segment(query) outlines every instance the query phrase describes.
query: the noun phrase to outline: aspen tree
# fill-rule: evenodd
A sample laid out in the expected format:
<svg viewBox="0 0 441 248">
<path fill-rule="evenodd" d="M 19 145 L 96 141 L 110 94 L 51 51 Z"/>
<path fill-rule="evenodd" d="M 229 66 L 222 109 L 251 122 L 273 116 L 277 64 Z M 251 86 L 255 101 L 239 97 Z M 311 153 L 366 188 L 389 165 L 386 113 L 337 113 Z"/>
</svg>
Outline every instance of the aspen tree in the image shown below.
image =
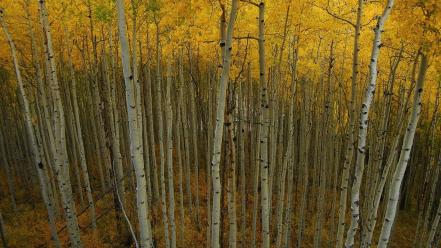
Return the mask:
<svg viewBox="0 0 441 248">
<path fill-rule="evenodd" d="M 169 230 L 168 218 L 167 213 L 167 200 L 166 202 L 167 195 L 166 191 L 165 170 L 165 162 L 164 141 L 164 137 L 163 124 L 164 126 L 162 103 L 162 96 L 161 82 L 162 84 L 161 75 L 161 51 L 160 34 L 159 21 L 155 21 L 156 29 L 156 47 L 157 51 L 156 70 L 156 75 L 157 79 L 155 83 L 156 103 L 156 109 L 158 125 L 158 137 L 160 156 L 160 179 L 161 197 L 162 219 L 163 224 L 164 228 L 164 236 L 166 247 L 170 247 Z"/>
<path fill-rule="evenodd" d="M 241 208 L 241 238 L 240 242 L 242 247 L 245 247 L 246 239 L 246 217 L 247 201 L 246 196 L 247 198 L 246 191 L 246 179 L 245 148 L 245 127 L 244 123 L 245 123 L 244 105 L 243 101 L 238 100 L 237 103 L 239 124 L 238 122 L 238 158 L 240 165 L 240 182 Z M 243 81 L 239 85 L 239 90 L 238 95 L 239 99 L 244 99 L 243 89 Z"/>
<path fill-rule="evenodd" d="M 118 195 L 120 199 L 122 207 L 125 205 L 124 173 L 122 161 L 122 157 L 120 143 L 120 114 L 117 105 L 116 100 L 117 92 L 116 77 L 115 58 L 114 54 L 113 33 L 114 32 L 110 31 L 109 44 L 109 51 L 110 61 L 112 76 L 108 84 L 109 85 L 108 94 L 110 125 L 112 136 L 112 142 L 111 142 L 113 158 L 113 162 L 116 180 L 116 186 L 118 191 Z M 106 65 L 105 61 L 102 62 Z"/>
<path fill-rule="evenodd" d="M 437 213 L 436 211 L 435 217 L 432 223 L 427 241 L 426 247 L 429 248 L 434 247 L 435 245 L 435 237 L 439 224 L 441 216 L 441 201 L 439 201 L 438 206 Z M 440 153 L 438 160 L 437 170 L 439 171 L 439 167 L 441 167 L 441 155 Z M 436 184 L 436 182 L 433 183 Z"/>
<path fill-rule="evenodd" d="M 283 235 L 283 222 L 284 211 L 285 185 L 285 181 L 288 167 L 290 169 L 288 177 L 292 179 L 293 162 L 292 158 L 293 153 L 294 137 L 294 117 L 295 97 L 297 82 L 297 62 L 298 58 L 297 53 L 297 38 L 294 38 L 294 42 L 293 52 L 291 70 L 291 93 L 289 105 L 288 120 L 288 142 L 286 150 L 284 156 L 283 160 L 283 164 L 280 181 L 278 195 L 279 195 L 277 212 L 277 228 L 276 243 L 276 247 L 281 247 Z M 292 186 L 287 186 L 291 188 L 291 190 L 288 194 L 292 194 Z M 287 184 L 293 184 L 291 179 Z M 288 199 L 293 196 L 288 195 Z M 292 208 L 289 204 L 287 208 Z"/>
<path fill-rule="evenodd" d="M 178 162 L 179 170 L 179 193 L 180 215 L 180 230 L 179 228 L 180 234 L 179 236 L 182 243 L 185 239 L 185 210 L 184 205 L 183 178 L 184 175 L 181 148 L 183 147 L 183 143 L 181 140 L 181 129 L 183 128 L 182 124 L 181 109 L 181 105 L 183 94 L 183 86 L 184 88 L 183 81 L 184 83 L 183 76 L 183 67 L 182 52 L 179 57 L 179 83 L 177 87 L 178 89 L 177 95 L 178 101 L 176 101 L 176 112 L 177 118 L 176 116 L 175 132 L 177 151 Z"/>
<path fill-rule="evenodd" d="M 305 100 L 305 104 L 301 112 L 300 129 L 300 144 L 302 144 L 299 153 L 300 167 L 302 170 L 301 186 L 302 190 L 300 202 L 299 221 L 299 229 L 297 232 L 297 247 L 301 247 L 301 243 L 303 239 L 303 233 L 305 218 L 305 211 L 307 207 L 307 197 L 308 191 L 309 177 L 308 158 L 311 140 L 311 130 L 312 126 L 311 119 L 311 100 L 312 102 L 310 89 L 309 89 L 311 82 L 305 80 L 301 85 L 303 96 Z"/>
<path fill-rule="evenodd" d="M 381 38 L 382 34 L 384 31 L 384 25 L 391 12 L 394 2 L 394 0 L 388 0 L 382 15 L 378 19 L 377 25 L 374 30 L 374 37 L 371 56 L 371 59 L 369 67 L 369 80 L 362 103 L 360 112 L 359 129 L 357 151 L 357 157 L 356 161 L 353 185 L 351 191 L 351 224 L 348 230 L 345 243 L 345 247 L 353 247 L 355 235 L 357 230 L 360 218 L 360 212 L 359 208 L 360 204 L 360 190 L 364 169 L 366 146 L 366 142 L 368 123 L 369 110 L 374 96 L 376 85 L 378 71 L 377 66 L 380 49 L 382 47 Z"/>
<path fill-rule="evenodd" d="M 317 218 L 316 216 L 314 247 L 321 247 L 321 241 L 322 221 L 324 209 L 325 200 L 327 184 L 327 174 L 328 172 L 326 168 L 328 166 L 332 168 L 332 163 L 331 159 L 329 159 L 331 151 L 330 146 L 328 142 L 330 135 L 331 126 L 330 117 L 331 119 L 330 100 L 331 88 L 333 72 L 334 62 L 334 42 L 332 41 L 330 45 L 329 63 L 327 70 L 327 86 L 325 90 L 324 82 L 322 82 L 322 88 L 326 91 L 325 95 L 323 99 L 324 110 L 321 117 L 322 125 L 322 141 L 320 142 L 322 147 L 321 149 L 324 154 L 324 161 L 321 161 L 320 185 L 319 192 Z M 324 81 L 323 77 L 320 81 Z M 317 143 L 316 146 L 320 146 Z"/>
<path fill-rule="evenodd" d="M 207 136 L 206 161 L 206 175 L 207 197 L 207 201 L 206 205 L 207 209 L 207 227 L 206 236 L 207 247 L 209 248 L 211 244 L 211 227 L 212 229 L 211 220 L 211 181 L 211 163 L 210 158 L 211 150 L 213 142 L 213 138 L 211 134 L 213 133 L 213 105 L 213 101 L 215 93 L 213 89 L 213 80 L 211 75 L 209 75 L 208 102 L 208 114 L 207 121 L 208 119 Z"/>
<path fill-rule="evenodd" d="M 381 127 L 380 133 L 378 136 L 379 140 L 378 143 L 380 144 L 378 158 L 374 162 L 378 163 L 374 169 L 379 171 L 372 185 L 371 194 L 373 195 L 367 200 L 371 201 L 368 209 L 367 216 L 366 226 L 363 231 L 362 236 L 362 247 L 370 247 L 372 238 L 376 223 L 377 217 L 377 213 L 385 183 L 391 166 L 396 156 L 400 135 L 396 135 L 392 143 L 392 150 L 383 169 L 381 166 L 386 143 L 387 133 L 389 126 L 390 113 L 392 105 L 393 84 L 394 84 L 395 73 L 401 58 L 403 47 L 402 47 L 399 53 L 398 57 L 391 70 L 391 74 L 389 77 L 388 88 L 385 92 L 386 99 L 386 103 L 383 110 L 383 119 L 381 123 Z M 403 121 L 400 121 L 398 125 L 398 131 L 399 133 L 403 126 Z M 400 120 L 405 119 L 404 112 L 401 112 L 400 117 L 396 118 Z"/>
<path fill-rule="evenodd" d="M 212 241 L 211 248 L 220 248 L 220 224 L 221 220 L 220 216 L 221 200 L 221 191 L 220 168 L 220 163 L 224 122 L 226 97 L 226 93 L 228 86 L 231 58 L 232 43 L 233 31 L 238 8 L 238 0 L 232 0 L 231 10 L 228 25 L 226 37 L 225 41 L 221 41 L 220 46 L 225 48 L 225 55 L 222 62 L 222 72 L 221 77 L 219 80 L 219 91 L 217 94 L 216 121 L 213 143 L 212 156 L 212 172 L 213 192 L 212 225 Z"/>
<path fill-rule="evenodd" d="M 408 164 L 416 130 L 421 111 L 423 89 L 427 67 L 428 60 L 426 54 L 422 53 L 417 82 L 414 95 L 412 112 L 404 137 L 400 155 L 393 177 L 392 184 L 391 182 L 388 198 L 388 202 L 381 232 L 379 237 L 378 246 L 379 248 L 383 248 L 388 246 L 391 230 L 395 219 L 398 201 L 399 200 L 400 190 L 404 175 Z"/>
<path fill-rule="evenodd" d="M 235 142 L 236 138 L 234 134 L 234 127 L 235 125 L 233 117 L 234 105 L 234 91 L 233 87 L 236 86 L 230 84 L 229 87 L 227 99 L 226 115 L 226 120 L 225 124 L 227 131 L 226 144 L 227 142 L 227 155 L 225 160 L 227 161 L 227 172 L 226 172 L 228 176 L 227 181 L 227 194 L 228 208 L 229 230 L 229 247 L 233 248 L 237 248 L 237 227 L 236 204 L 236 146 Z"/>
<path fill-rule="evenodd" d="M 100 170 L 103 170 L 102 181 L 102 185 L 103 193 L 107 191 L 111 181 L 110 176 L 111 161 L 108 147 L 105 145 L 108 143 L 105 131 L 106 130 L 104 122 L 104 107 L 98 84 L 99 80 L 99 70 L 94 66 L 98 64 L 97 39 L 94 33 L 94 25 L 92 11 L 92 5 L 90 0 L 87 0 L 88 15 L 89 21 L 89 27 L 90 37 L 92 44 L 92 50 L 93 60 L 89 59 L 90 64 L 89 64 L 91 73 L 90 77 L 91 83 L 92 104 L 94 105 L 94 109 L 91 109 L 92 113 L 94 113 L 94 119 L 93 123 L 95 124 L 95 136 L 99 150 L 98 154 Z M 86 52 L 89 50 L 87 48 Z"/>
<path fill-rule="evenodd" d="M 43 75 L 39 61 L 38 56 L 39 51 L 37 46 L 35 36 L 32 25 L 29 11 L 30 5 L 30 1 L 25 1 L 25 11 L 28 18 L 28 25 L 31 42 L 32 55 L 33 59 L 33 64 L 35 68 L 35 72 L 37 77 L 38 89 L 39 93 L 36 97 L 40 97 L 43 107 L 44 119 L 44 123 L 46 127 L 46 132 L 48 136 L 48 140 L 43 138 L 43 140 L 46 144 L 46 150 L 48 157 L 48 165 L 47 167 L 49 172 L 54 176 L 55 167 L 55 152 L 56 154 L 55 145 L 54 132 L 50 111 L 50 107 L 47 99 L 48 97 L 44 83 Z M 53 198 L 52 202 L 54 205 L 53 209 L 56 218 L 58 215 L 58 210 L 59 206 L 56 198 L 56 188 L 55 177 L 53 176 L 49 179 L 50 183 L 50 188 L 55 192 L 48 198 Z M 46 66 L 48 81 L 50 80 L 49 76 L 50 74 L 49 63 L 46 59 Z"/>
<path fill-rule="evenodd" d="M 199 225 L 199 170 L 199 166 L 198 139 L 197 132 L 198 134 L 197 115 L 195 104 L 196 100 L 195 90 L 196 92 L 196 87 L 194 79 L 189 88 L 190 94 L 190 108 L 191 124 L 191 128 L 193 135 L 192 134 L 193 148 L 193 152 L 195 168 L 195 173 L 194 177 L 196 186 L 195 202 L 196 214 L 195 212 L 196 218 L 196 223 L 198 227 Z M 189 61 L 190 73 L 192 76 L 192 56 L 190 48 L 189 50 Z"/>
<path fill-rule="evenodd" d="M 191 173 L 190 152 L 189 125 L 187 108 L 188 106 L 182 94 L 182 96 L 180 100 L 180 107 L 182 112 L 183 128 L 183 135 L 184 137 L 183 142 L 185 150 L 185 155 L 186 185 L 186 189 L 188 196 L 189 211 L 192 215 L 193 213 L 193 196 L 191 188 Z M 181 84 L 184 85 L 184 76 L 182 73 L 180 76 Z"/>
<path fill-rule="evenodd" d="M 125 21 L 125 15 L 124 4 L 122 0 L 117 0 L 116 4 L 118 13 L 118 26 L 121 50 L 121 55 L 123 70 L 125 84 L 126 104 L 127 106 L 130 141 L 131 161 L 134 167 L 136 176 L 136 192 L 137 204 L 138 218 L 140 230 L 140 238 L 139 243 L 140 247 L 152 247 L 152 236 L 150 228 L 150 221 L 148 215 L 148 207 L 146 187 L 146 181 L 142 154 L 140 150 L 141 146 L 140 134 L 141 128 L 137 126 L 136 115 L 137 108 L 142 106 L 137 105 L 134 97 L 136 90 L 133 84 L 133 77 L 130 62 L 129 46 L 127 36 L 127 29 Z"/>
<path fill-rule="evenodd" d="M 74 117 L 75 123 L 74 125 L 76 129 L 76 135 L 77 135 L 76 139 L 78 143 L 78 149 L 80 160 L 80 164 L 83 176 L 84 183 L 87 196 L 88 206 L 90 212 L 90 216 L 92 221 L 92 228 L 96 230 L 96 219 L 95 206 L 94 202 L 90 183 L 85 151 L 81 125 L 80 120 L 79 110 L 77 96 L 77 91 L 76 80 L 73 67 L 71 55 L 71 49 L 68 48 L 68 63 L 71 81 L 73 106 Z"/>
<path fill-rule="evenodd" d="M 147 102 L 147 115 L 149 118 L 148 125 L 149 139 L 150 147 L 152 147 L 151 152 L 151 158 L 153 175 L 154 195 L 154 199 L 157 200 L 159 199 L 159 186 L 157 170 L 157 158 L 156 153 L 154 148 L 155 146 L 154 125 L 153 104 L 152 89 L 153 87 L 151 75 L 150 63 L 151 57 L 151 51 L 148 46 L 147 53 L 147 64 L 145 65 L 146 71 L 146 85 L 144 86 L 146 91 L 146 98 L 150 100 L 150 102 Z"/>
<path fill-rule="evenodd" d="M 260 115 L 260 107 L 253 110 L 256 112 L 253 119 L 253 123 L 259 123 L 256 125 L 256 130 L 252 138 L 251 149 L 255 150 L 252 156 L 255 162 L 253 165 L 253 202 L 252 225 L 252 247 L 256 247 L 257 226 L 259 206 L 259 194 L 260 164 L 260 156 L 261 158 L 260 149 L 261 144 L 259 139 L 260 137 L 259 135 L 261 127 L 260 123 L 262 122 L 262 115 Z M 259 87 L 256 87 L 256 89 L 253 93 L 254 100 L 252 104 L 255 106 L 259 106 L 260 100 L 259 94 L 260 92 Z"/>
<path fill-rule="evenodd" d="M 345 219 L 347 203 L 347 195 L 349 178 L 350 166 L 352 163 L 354 151 L 354 138 L 356 115 L 355 116 L 356 102 L 356 84 L 358 79 L 359 55 L 359 41 L 360 37 L 364 4 L 364 0 L 358 0 L 356 22 L 354 26 L 354 38 L 352 58 L 351 90 L 351 96 L 350 105 L 348 110 L 349 120 L 349 129 L 346 135 L 346 141 L 345 143 L 346 147 L 340 189 L 339 212 L 337 233 L 336 242 L 336 247 L 343 247 L 344 238 L 344 234 L 346 223 Z"/>
<path fill-rule="evenodd" d="M 167 175 L 168 179 L 169 201 L 170 229 L 171 241 L 171 245 L 168 247 L 176 248 L 176 232 L 175 217 L 174 213 L 175 209 L 174 191 L 173 170 L 173 143 L 172 128 L 173 122 L 172 118 L 173 116 L 171 98 L 171 87 L 172 81 L 171 68 L 171 64 L 168 64 L 167 68 L 166 105 L 166 113 L 167 147 L 167 168 L 168 166 Z"/>
<path fill-rule="evenodd" d="M 113 189 L 117 226 L 117 232 L 121 243 L 127 242 L 129 239 L 129 232 L 131 225 L 125 213 L 125 208 L 127 207 L 126 194 L 124 184 L 125 183 L 124 176 L 124 171 L 122 163 L 122 157 L 120 143 L 120 115 L 119 110 L 116 105 L 116 75 L 114 51 L 113 38 L 113 33 L 110 29 L 108 41 L 110 53 L 106 54 L 106 49 L 105 40 L 103 43 L 103 57 L 102 55 L 103 72 L 105 75 L 106 84 L 104 90 L 104 96 L 107 112 L 106 110 L 107 124 L 110 128 L 110 137 L 111 159 L 112 164 L 111 169 L 113 179 L 112 186 L 113 184 Z M 109 64 L 111 69 L 109 72 Z M 132 235 L 135 236 L 135 235 L 132 231 Z M 126 220 L 127 224 L 123 221 Z"/>
<path fill-rule="evenodd" d="M 262 194 L 261 198 L 262 216 L 262 232 L 263 240 L 262 247 L 269 248 L 270 244 L 270 227 L 269 218 L 270 220 L 269 203 L 270 199 L 268 185 L 269 187 L 268 173 L 269 169 L 268 148 L 269 115 L 269 109 L 268 96 L 265 59 L 264 26 L 265 28 L 264 17 L 265 5 L 263 1 L 260 1 L 259 6 L 259 20 L 258 18 L 259 26 L 259 66 L 261 94 L 260 97 L 261 101 L 260 103 L 262 119 L 259 137 L 260 147 L 261 185 Z"/>
<path fill-rule="evenodd" d="M 50 74 L 51 90 L 53 98 L 54 110 L 54 132 L 56 152 L 55 155 L 54 165 L 61 196 L 62 203 L 67 221 L 67 227 L 72 247 L 83 247 L 80 238 L 79 228 L 69 175 L 69 162 L 67 157 L 66 142 L 65 117 L 61 97 L 60 86 L 58 81 L 56 64 L 54 54 L 51 34 L 45 0 L 40 0 L 39 3 L 40 19 L 44 35 L 46 59 L 48 62 Z"/>
<path fill-rule="evenodd" d="M 429 157 L 428 166 L 432 166 L 436 163 L 435 158 L 435 143 L 436 128 L 438 121 L 439 114 L 438 110 L 440 97 L 441 93 L 441 80 L 438 84 L 433 113 L 432 114 L 432 118 L 429 129 L 431 134 L 428 133 L 428 142 L 430 146 L 429 151 Z M 436 188 L 440 171 L 440 166 L 436 166 L 435 171 L 433 177 L 433 182 L 430 188 L 428 205 L 427 206 L 427 210 L 424 217 L 423 228 L 423 239 L 427 233 L 426 232 L 429 228 L 429 220 L 435 199 Z M 432 172 L 432 169 L 427 170 Z"/>
</svg>

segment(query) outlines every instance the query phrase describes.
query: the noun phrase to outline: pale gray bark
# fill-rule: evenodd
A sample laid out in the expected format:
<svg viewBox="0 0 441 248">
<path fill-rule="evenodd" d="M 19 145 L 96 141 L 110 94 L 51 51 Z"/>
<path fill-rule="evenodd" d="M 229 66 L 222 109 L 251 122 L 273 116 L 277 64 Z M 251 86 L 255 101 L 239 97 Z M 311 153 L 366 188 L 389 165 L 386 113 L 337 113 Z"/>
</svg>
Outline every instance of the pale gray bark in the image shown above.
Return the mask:
<svg viewBox="0 0 441 248">
<path fill-rule="evenodd" d="M 360 217 L 360 190 L 364 169 L 368 123 L 369 112 L 373 99 L 375 91 L 378 71 L 377 66 L 380 49 L 382 45 L 381 40 L 382 33 L 384 32 L 384 25 L 390 13 L 395 0 L 388 0 L 388 1 L 382 14 L 379 18 L 376 26 L 374 30 L 375 36 L 373 42 L 371 57 L 371 61 L 369 67 L 370 70 L 369 75 L 369 82 L 362 102 L 360 114 L 357 153 L 357 157 L 355 167 L 354 179 L 351 194 L 351 224 L 348 230 L 345 245 L 345 247 L 353 247 L 356 232 L 358 228 Z"/>
<path fill-rule="evenodd" d="M 421 111 L 421 105 L 423 89 L 427 67 L 428 60 L 426 54 L 421 54 L 421 59 L 417 82 L 414 95 L 414 99 L 411 117 L 410 118 L 403 141 L 400 155 L 390 187 L 388 198 L 388 202 L 382 228 L 379 239 L 378 246 L 380 248 L 384 248 L 388 246 L 391 230 L 395 219 L 402 181 L 408 164 L 416 130 Z"/>
<path fill-rule="evenodd" d="M 220 216 L 221 206 L 221 190 L 220 167 L 220 162 L 223 134 L 226 99 L 226 93 L 228 86 L 231 58 L 232 43 L 233 31 L 238 9 L 238 0 L 232 0 L 231 12 L 226 35 L 226 40 L 221 42 L 221 47 L 225 46 L 225 56 L 222 63 L 222 73 L 219 82 L 219 91 L 217 94 L 216 121 L 213 143 L 212 158 L 212 170 L 213 192 L 212 229 L 212 241 L 211 248 L 220 248 L 220 226 L 221 220 Z"/>
<path fill-rule="evenodd" d="M 130 64 L 130 60 L 129 47 L 127 35 L 127 29 L 125 21 L 125 15 L 124 4 L 122 0 L 117 0 L 118 24 L 119 34 L 120 38 L 121 54 L 125 86 L 126 102 L 127 106 L 130 142 L 131 161 L 135 169 L 137 190 L 136 189 L 137 207 L 140 236 L 139 243 L 140 247 L 152 247 L 152 236 L 150 228 L 150 222 L 148 214 L 148 207 L 145 175 L 141 146 L 142 129 L 137 125 L 136 112 L 141 106 L 137 105 L 135 98 L 136 89 L 134 85 L 132 72 Z M 138 91 L 138 97 L 141 92 Z"/>
</svg>

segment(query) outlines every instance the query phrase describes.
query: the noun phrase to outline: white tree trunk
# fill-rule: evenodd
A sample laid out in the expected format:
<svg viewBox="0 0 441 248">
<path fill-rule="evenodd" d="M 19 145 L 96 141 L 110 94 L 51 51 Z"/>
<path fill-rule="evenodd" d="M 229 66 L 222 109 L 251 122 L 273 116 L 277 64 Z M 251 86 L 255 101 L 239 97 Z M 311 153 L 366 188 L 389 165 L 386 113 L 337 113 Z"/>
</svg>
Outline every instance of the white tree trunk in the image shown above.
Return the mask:
<svg viewBox="0 0 441 248">
<path fill-rule="evenodd" d="M 353 247 L 356 233 L 358 228 L 360 217 L 360 212 L 359 208 L 360 204 L 360 190 L 364 169 L 366 146 L 366 142 L 368 126 L 368 118 L 369 112 L 375 91 L 378 71 L 377 68 L 378 59 L 381 46 L 381 37 L 384 30 L 384 26 L 385 22 L 389 16 L 394 2 L 394 0 L 388 0 L 387 4 L 382 14 L 379 18 L 376 26 L 374 30 L 375 34 L 371 55 L 369 81 L 362 104 L 360 115 L 358 140 L 357 153 L 357 157 L 355 167 L 355 171 L 353 184 L 351 192 L 351 223 L 346 237 L 345 247 Z"/>
<path fill-rule="evenodd" d="M 224 120 L 226 100 L 226 93 L 228 86 L 231 58 L 232 43 L 233 31 L 238 8 L 238 0 L 232 0 L 232 3 L 226 38 L 225 42 L 221 42 L 221 47 L 225 46 L 225 56 L 222 65 L 222 73 L 219 82 L 219 91 L 217 95 L 216 121 L 213 144 L 212 157 L 212 174 L 213 190 L 212 237 L 211 248 L 220 248 L 220 226 L 221 220 L 220 216 L 221 206 L 221 190 L 220 167 L 221 149 L 223 137 Z"/>
<path fill-rule="evenodd" d="M 0 23 L 3 29 L 10 47 L 19 89 L 23 104 L 26 129 L 31 147 L 32 157 L 35 167 L 38 173 L 38 176 L 41 188 L 42 197 L 47 209 L 52 238 L 56 247 L 61 247 L 55 224 L 55 216 L 53 203 L 50 198 L 49 191 L 50 187 L 46 169 L 48 168 L 46 164 L 44 166 L 41 156 L 34 130 L 32 123 L 32 118 L 28 99 L 25 90 L 16 53 L 15 45 L 7 29 L 7 27 L 3 20 L 3 9 L 0 8 Z M 4 156 L 5 166 L 9 167 L 6 160 L 6 153 L 3 145 L 5 140 L 2 134 L 0 134 L 2 141 L 2 151 Z M 15 201 L 13 201 L 14 209 L 15 207 Z"/>
<path fill-rule="evenodd" d="M 270 200 L 269 195 L 269 181 L 268 174 L 269 170 L 268 147 L 269 123 L 270 123 L 269 116 L 269 109 L 268 94 L 266 73 L 265 60 L 264 26 L 265 28 L 264 17 L 265 5 L 262 0 L 259 4 L 259 69 L 260 73 L 261 101 L 260 103 L 262 119 L 259 139 L 260 145 L 261 188 L 262 226 L 262 234 L 263 240 L 262 247 L 269 248 L 270 244 L 270 225 L 269 218 L 270 220 L 269 203 Z"/>
<path fill-rule="evenodd" d="M 50 80 L 54 107 L 54 123 L 55 157 L 55 172 L 59 186 L 63 207 L 66 217 L 69 236 L 73 247 L 82 247 L 81 243 L 78 223 L 69 175 L 69 162 L 67 157 L 65 119 L 64 110 L 62 105 L 60 87 L 57 76 L 56 65 L 53 48 L 51 34 L 46 5 L 44 0 L 40 0 L 39 3 L 40 18 L 44 34 L 46 54 L 46 59 L 48 63 L 49 76 Z"/>
<path fill-rule="evenodd" d="M 345 222 L 347 203 L 347 195 L 349 178 L 350 166 L 352 162 L 354 151 L 354 145 L 353 147 L 354 139 L 355 124 L 356 86 L 358 76 L 359 46 L 359 42 L 361 26 L 361 21 L 363 13 L 363 8 L 364 0 L 358 0 L 357 15 L 356 23 L 354 29 L 353 61 L 352 62 L 351 92 L 351 96 L 350 109 L 348 109 L 349 115 L 349 128 L 346 139 L 346 148 L 342 173 L 340 191 L 338 224 L 336 242 L 336 247 L 343 247 L 345 226 L 346 220 Z"/>
<path fill-rule="evenodd" d="M 392 227 L 395 219 L 401 185 L 410 157 L 410 153 L 413 145 L 413 141 L 421 111 L 421 105 L 423 89 L 427 67 L 427 56 L 422 53 L 420 66 L 417 83 L 415 90 L 413 106 L 411 117 L 409 121 L 403 141 L 400 155 L 390 188 L 388 198 L 388 202 L 384 219 L 378 243 L 378 248 L 386 248 L 388 245 Z"/>
<path fill-rule="evenodd" d="M 152 247 L 152 235 L 151 233 L 148 213 L 146 185 L 146 181 L 142 153 L 140 150 L 141 148 L 142 127 L 137 127 L 137 108 L 142 107 L 136 104 L 135 95 L 135 90 L 132 72 L 130 65 L 130 60 L 129 47 L 127 35 L 127 29 L 125 19 L 124 0 L 117 0 L 116 4 L 118 13 L 118 26 L 120 39 L 122 63 L 125 85 L 126 102 L 127 106 L 130 141 L 130 146 L 131 160 L 135 170 L 137 187 L 136 190 L 137 206 L 140 236 L 139 245 L 143 248 L 148 248 Z"/>
</svg>

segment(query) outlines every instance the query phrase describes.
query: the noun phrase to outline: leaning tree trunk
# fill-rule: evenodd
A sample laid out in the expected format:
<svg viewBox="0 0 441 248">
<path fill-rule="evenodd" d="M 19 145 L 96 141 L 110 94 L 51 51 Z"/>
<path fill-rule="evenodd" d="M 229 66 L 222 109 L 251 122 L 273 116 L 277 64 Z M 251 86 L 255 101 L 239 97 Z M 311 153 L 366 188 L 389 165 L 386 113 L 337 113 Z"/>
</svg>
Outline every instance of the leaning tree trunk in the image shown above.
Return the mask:
<svg viewBox="0 0 441 248">
<path fill-rule="evenodd" d="M 38 173 L 38 176 L 41 188 L 42 197 L 47 209 L 48 213 L 49 221 L 51 232 L 51 237 L 54 241 L 54 245 L 57 247 L 61 247 L 60 241 L 58 237 L 56 228 L 55 223 L 55 217 L 54 213 L 53 204 L 50 200 L 49 196 L 48 185 L 49 184 L 47 175 L 45 171 L 47 168 L 43 163 L 38 147 L 33 125 L 32 124 L 32 120 L 29 103 L 25 90 L 16 54 L 16 50 L 15 45 L 7 29 L 6 25 L 3 20 L 3 11 L 4 10 L 0 9 L 0 23 L 5 33 L 8 42 L 10 46 L 13 61 L 18 84 L 19 88 L 19 92 L 21 96 L 24 110 L 24 114 L 26 126 L 26 128 L 31 145 L 31 149 L 33 157 L 33 161 L 36 169 Z M 3 153 L 4 157 L 7 154 Z M 9 166 L 6 163 L 5 166 Z M 3 231 L 2 233 L 2 239 L 3 237 Z M 2 139 L 4 141 L 3 136 Z"/>
<path fill-rule="evenodd" d="M 380 49 L 382 47 L 381 40 L 381 36 L 384 31 L 384 26 L 385 22 L 389 16 L 394 2 L 394 0 L 388 0 L 387 4 L 381 16 L 378 20 L 377 24 L 374 30 L 375 34 L 372 50 L 370 66 L 369 83 L 362 103 L 360 115 L 358 140 L 357 153 L 357 158 L 355 166 L 355 171 L 353 184 L 351 192 L 351 224 L 347 233 L 347 239 L 346 237 L 345 247 L 353 247 L 356 233 L 358 228 L 360 217 L 360 212 L 359 208 L 360 202 L 360 192 L 362 177 L 363 177 L 366 147 L 366 143 L 368 124 L 368 118 L 369 112 L 375 91 L 378 71 L 377 66 Z"/>
<path fill-rule="evenodd" d="M 54 107 L 54 132 L 56 153 L 55 154 L 55 172 L 60 190 L 61 198 L 67 221 L 67 227 L 72 246 L 75 247 L 82 247 L 81 243 L 78 222 L 76 214 L 75 203 L 73 198 L 69 172 L 69 163 L 67 155 L 65 119 L 64 111 L 61 97 L 60 86 L 57 75 L 57 68 L 54 55 L 52 40 L 46 5 L 45 0 L 39 0 L 40 18 L 44 34 L 46 59 L 48 62 L 49 76 L 51 84 L 51 88 Z"/>
<path fill-rule="evenodd" d="M 379 248 L 385 248 L 388 246 L 391 230 L 395 219 L 397 207 L 399 199 L 401 184 L 408 164 L 416 130 L 421 111 L 421 105 L 423 89 L 427 67 L 427 57 L 425 54 L 421 54 L 421 61 L 414 98 L 412 114 L 407 127 L 403 142 L 399 159 L 395 171 L 389 191 L 388 202 L 379 240 L 378 245 Z"/>
</svg>

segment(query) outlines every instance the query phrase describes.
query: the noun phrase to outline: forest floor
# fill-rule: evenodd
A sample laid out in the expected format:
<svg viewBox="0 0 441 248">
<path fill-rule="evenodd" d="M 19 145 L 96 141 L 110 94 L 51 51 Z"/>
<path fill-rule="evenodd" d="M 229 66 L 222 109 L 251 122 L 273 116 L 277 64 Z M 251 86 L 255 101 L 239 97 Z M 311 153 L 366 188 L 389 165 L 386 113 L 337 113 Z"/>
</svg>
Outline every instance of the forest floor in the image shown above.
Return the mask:
<svg viewBox="0 0 441 248">
<path fill-rule="evenodd" d="M 7 195 L 0 193 L 0 207 L 3 217 L 5 234 L 9 247 L 25 248 L 32 247 L 52 247 L 46 210 L 38 194 L 21 190 L 17 192 L 18 213 L 14 213 Z M 115 215 L 112 194 L 108 194 L 103 197 L 95 196 L 98 221 L 98 235 L 94 235 L 90 228 L 90 222 L 87 211 L 78 216 L 84 247 L 115 247 L 118 239 L 116 228 Z M 205 180 L 200 180 L 199 192 L 200 196 L 200 227 L 198 231 L 196 223 L 194 202 L 191 212 L 189 208 L 189 202 L 185 201 L 184 243 L 180 235 L 181 219 L 180 221 L 178 189 L 175 190 L 176 210 L 175 214 L 177 230 L 178 247 L 206 247 L 206 229 L 207 217 Z M 392 237 L 389 248 L 402 248 L 411 247 L 414 241 L 417 213 L 400 212 L 395 223 Z M 153 213 L 154 236 L 158 247 L 163 247 L 163 231 L 160 207 L 156 207 Z M 314 211 L 309 211 L 302 247 L 313 247 L 314 233 Z M 322 233 L 322 247 L 331 247 L 329 231 L 330 227 L 328 215 L 326 213 Z M 251 232 L 252 206 L 253 202 L 252 195 L 247 198 L 247 239 L 250 243 L 252 236 Z M 60 237 L 65 247 L 68 247 L 68 240 L 66 229 L 60 232 Z M 136 220 L 136 211 L 130 206 L 126 210 L 131 220 Z M 224 224 L 223 237 L 226 243 L 228 239 L 228 227 Z M 60 231 L 64 226 L 61 213 L 57 226 Z M 238 202 L 237 214 L 239 224 L 241 216 L 241 207 Z M 238 225 L 238 241 L 241 242 L 241 226 Z M 192 187 L 193 197 L 196 192 L 196 188 L 192 181 Z M 128 199 L 134 203 L 134 195 L 129 195 Z M 297 222 L 298 216 L 293 216 L 293 223 Z M 80 213 L 82 208 L 77 205 L 77 213 Z M 294 238 L 298 226 L 294 225 Z M 377 224 L 377 233 L 381 224 Z M 236 199 L 240 203 L 240 196 Z M 32 204 L 33 200 L 39 204 Z M 199 178 L 204 178 L 202 173 Z M 194 214 L 190 218 L 190 212 Z M 7 192 L 5 189 L 0 192 Z M 250 247 L 249 242 L 246 247 Z M 33 192 L 37 192 L 36 188 Z"/>
</svg>

